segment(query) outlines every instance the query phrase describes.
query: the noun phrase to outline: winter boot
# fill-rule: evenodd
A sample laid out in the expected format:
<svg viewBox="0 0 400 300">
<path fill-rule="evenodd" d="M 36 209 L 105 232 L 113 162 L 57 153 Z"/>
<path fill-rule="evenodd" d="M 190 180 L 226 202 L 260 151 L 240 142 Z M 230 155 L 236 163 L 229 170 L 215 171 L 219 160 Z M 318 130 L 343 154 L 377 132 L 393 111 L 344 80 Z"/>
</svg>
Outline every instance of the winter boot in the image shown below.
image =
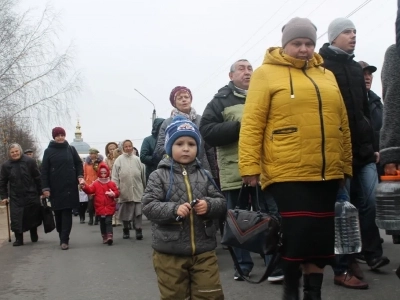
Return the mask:
<svg viewBox="0 0 400 300">
<path fill-rule="evenodd" d="M 99 217 L 97 216 L 96 215 L 94 225 L 98 225 L 99 223 Z"/>
<path fill-rule="evenodd" d="M 14 243 L 13 242 L 13 246 L 20 246 L 24 244 L 23 241 L 23 233 L 15 233 L 15 239 L 16 239 Z"/>
<path fill-rule="evenodd" d="M 93 224 L 93 216 L 90 216 L 89 219 L 88 225 L 92 226 Z"/>
<path fill-rule="evenodd" d="M 323 274 L 321 273 L 312 273 L 310 274 L 304 274 L 304 279 L 303 277 L 304 282 L 303 286 L 304 296 L 303 300 L 321 300 L 321 288 L 323 280 Z"/>
<path fill-rule="evenodd" d="M 129 228 L 123 228 L 123 239 L 129 239 L 130 237 Z"/>
<path fill-rule="evenodd" d="M 103 240 L 103 244 L 106 244 L 107 242 L 107 234 L 103 234 L 101 235 Z"/>
<path fill-rule="evenodd" d="M 107 238 L 106 242 L 108 245 L 112 245 L 113 243 L 113 233 L 109 233 L 107 234 Z"/>
<path fill-rule="evenodd" d="M 142 229 L 140 228 L 138 229 L 136 229 L 136 240 L 142 240 L 143 238 Z"/>
<path fill-rule="evenodd" d="M 85 223 L 85 219 L 81 217 L 80 220 L 80 224 L 84 224 Z"/>
<path fill-rule="evenodd" d="M 299 289 L 299 281 L 302 274 L 299 268 L 299 265 L 295 264 L 294 265 L 287 268 L 284 273 L 284 280 L 283 287 L 284 291 L 283 300 L 300 300 Z"/>
<path fill-rule="evenodd" d="M 30 237 L 32 242 L 36 243 L 38 240 L 37 227 L 30 229 Z"/>
</svg>

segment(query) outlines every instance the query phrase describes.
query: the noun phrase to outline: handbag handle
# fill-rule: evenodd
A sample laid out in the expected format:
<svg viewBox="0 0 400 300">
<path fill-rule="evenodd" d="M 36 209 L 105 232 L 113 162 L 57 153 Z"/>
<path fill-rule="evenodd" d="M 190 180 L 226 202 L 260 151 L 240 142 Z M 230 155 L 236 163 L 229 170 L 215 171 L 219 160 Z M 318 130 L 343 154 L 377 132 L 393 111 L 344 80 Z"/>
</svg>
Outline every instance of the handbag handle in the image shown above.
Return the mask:
<svg viewBox="0 0 400 300">
<path fill-rule="evenodd" d="M 259 201 L 259 188 L 257 185 L 255 188 L 254 186 L 256 193 L 256 199 L 251 198 L 252 202 L 252 206 L 256 209 L 257 212 L 261 212 L 261 207 Z M 243 183 L 241 188 L 239 192 L 238 198 L 236 201 L 235 205 L 235 209 L 240 209 L 240 205 L 242 194 L 242 192 L 245 188 L 250 189 L 254 187 L 250 187 Z"/>
</svg>

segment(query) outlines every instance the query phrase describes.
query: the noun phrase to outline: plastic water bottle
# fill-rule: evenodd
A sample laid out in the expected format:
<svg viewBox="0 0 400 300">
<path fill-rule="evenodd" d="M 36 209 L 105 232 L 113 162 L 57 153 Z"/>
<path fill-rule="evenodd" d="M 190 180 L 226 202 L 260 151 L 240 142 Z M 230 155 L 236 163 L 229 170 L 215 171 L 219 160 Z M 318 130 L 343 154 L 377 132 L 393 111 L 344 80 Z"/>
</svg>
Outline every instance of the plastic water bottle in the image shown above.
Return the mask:
<svg viewBox="0 0 400 300">
<path fill-rule="evenodd" d="M 348 201 L 348 196 L 345 194 L 338 194 L 336 203 L 335 204 L 335 254 L 348 254 L 357 253 L 361 252 L 361 241 L 359 221 L 359 217 L 357 208 Z"/>
<path fill-rule="evenodd" d="M 398 174 L 394 176 L 384 175 L 386 176 L 381 176 L 381 182 L 378 186 L 376 192 L 376 223 L 378 227 L 387 231 L 400 231 L 400 171 L 398 171 Z"/>
</svg>

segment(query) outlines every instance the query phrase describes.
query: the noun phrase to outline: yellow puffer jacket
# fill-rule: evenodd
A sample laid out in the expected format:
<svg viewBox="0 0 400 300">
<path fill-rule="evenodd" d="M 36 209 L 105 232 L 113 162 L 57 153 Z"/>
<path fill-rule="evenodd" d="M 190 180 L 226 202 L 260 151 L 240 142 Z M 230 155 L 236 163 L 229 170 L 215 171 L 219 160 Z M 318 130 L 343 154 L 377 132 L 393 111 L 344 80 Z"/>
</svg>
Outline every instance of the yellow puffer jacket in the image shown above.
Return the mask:
<svg viewBox="0 0 400 300">
<path fill-rule="evenodd" d="M 275 182 L 302 181 L 316 181 L 338 179 L 344 178 L 344 174 L 352 176 L 352 157 L 350 133 L 346 109 L 334 75 L 322 67 L 323 59 L 317 52 L 309 62 L 291 57 L 283 53 L 281 48 L 269 48 L 267 52 L 262 66 L 255 71 L 252 76 L 244 109 L 241 126 L 239 144 L 239 167 L 241 176 L 252 175 L 261 175 L 261 183 L 263 188 Z"/>
</svg>

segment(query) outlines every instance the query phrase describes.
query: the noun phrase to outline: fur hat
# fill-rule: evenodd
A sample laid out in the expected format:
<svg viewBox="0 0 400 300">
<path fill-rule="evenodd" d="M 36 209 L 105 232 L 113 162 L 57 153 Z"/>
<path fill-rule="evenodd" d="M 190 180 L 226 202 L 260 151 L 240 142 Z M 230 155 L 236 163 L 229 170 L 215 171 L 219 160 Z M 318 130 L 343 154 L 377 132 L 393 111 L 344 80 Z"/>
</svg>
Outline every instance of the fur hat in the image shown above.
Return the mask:
<svg viewBox="0 0 400 300">
<path fill-rule="evenodd" d="M 52 134 L 53 140 L 56 136 L 60 135 L 62 135 L 66 136 L 66 134 L 65 130 L 61 127 L 56 127 L 52 129 Z"/>
<path fill-rule="evenodd" d="M 307 18 L 303 18 L 295 17 L 290 20 L 287 24 L 283 26 L 282 31 L 282 47 L 285 47 L 287 43 L 294 39 L 299 38 L 308 38 L 313 41 L 315 46 L 317 37 L 316 34 L 317 29 L 315 25 Z"/>
<path fill-rule="evenodd" d="M 191 90 L 186 87 L 182 86 L 177 86 L 171 91 L 170 96 L 170 101 L 172 106 L 175 107 L 176 107 L 175 103 L 176 99 L 178 93 L 183 92 L 187 92 L 190 96 L 192 102 L 193 98 L 192 95 Z"/>
<path fill-rule="evenodd" d="M 354 23 L 350 20 L 346 18 L 337 18 L 330 23 L 328 27 L 328 40 L 330 44 L 345 30 L 348 29 L 355 29 L 355 27 Z"/>
<path fill-rule="evenodd" d="M 175 141 L 179 138 L 183 136 L 189 136 L 193 138 L 196 142 L 197 146 L 197 157 L 199 154 L 199 148 L 201 145 L 201 136 L 199 131 L 197 127 L 194 123 L 187 119 L 183 117 L 178 115 L 173 119 L 171 124 L 166 128 L 165 137 L 165 149 L 167 154 L 172 158 L 172 147 Z"/>
</svg>

